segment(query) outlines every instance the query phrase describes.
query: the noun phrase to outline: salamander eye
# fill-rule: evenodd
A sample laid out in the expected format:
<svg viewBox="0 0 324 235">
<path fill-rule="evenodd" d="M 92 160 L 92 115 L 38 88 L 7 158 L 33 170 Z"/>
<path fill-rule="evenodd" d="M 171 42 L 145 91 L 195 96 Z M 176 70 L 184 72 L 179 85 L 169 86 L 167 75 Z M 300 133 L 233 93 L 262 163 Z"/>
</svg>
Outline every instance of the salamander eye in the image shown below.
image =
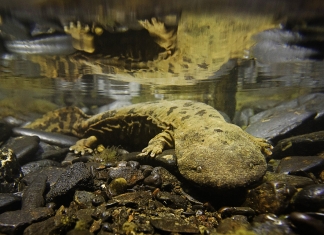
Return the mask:
<svg viewBox="0 0 324 235">
<path fill-rule="evenodd" d="M 200 166 L 199 165 L 196 169 L 197 172 L 200 173 L 202 172 L 202 167 Z"/>
</svg>

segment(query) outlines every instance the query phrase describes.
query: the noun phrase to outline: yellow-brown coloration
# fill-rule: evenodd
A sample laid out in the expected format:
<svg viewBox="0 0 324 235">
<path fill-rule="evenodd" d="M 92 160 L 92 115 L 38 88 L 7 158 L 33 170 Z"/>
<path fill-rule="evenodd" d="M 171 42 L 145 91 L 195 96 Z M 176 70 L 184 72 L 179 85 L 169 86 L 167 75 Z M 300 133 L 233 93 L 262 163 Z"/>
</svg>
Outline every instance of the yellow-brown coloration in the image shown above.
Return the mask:
<svg viewBox="0 0 324 235">
<path fill-rule="evenodd" d="M 143 150 L 143 155 L 149 154 L 153 157 L 166 148 L 175 148 L 180 173 L 187 179 L 200 185 L 224 189 L 245 186 L 258 180 L 264 175 L 266 168 L 265 158 L 262 153 L 270 154 L 271 146 L 265 140 L 253 137 L 237 126 L 226 122 L 219 112 L 210 106 L 197 102 L 183 100 L 165 101 L 137 104 L 106 112 L 90 117 L 77 108 L 71 107 L 58 110 L 48 113 L 42 118 L 26 127 L 69 134 L 83 138 L 74 145 L 70 149 L 80 153 L 91 152 L 94 146 L 99 144 L 120 145 L 132 148 L 137 148 L 148 145 Z"/>
</svg>

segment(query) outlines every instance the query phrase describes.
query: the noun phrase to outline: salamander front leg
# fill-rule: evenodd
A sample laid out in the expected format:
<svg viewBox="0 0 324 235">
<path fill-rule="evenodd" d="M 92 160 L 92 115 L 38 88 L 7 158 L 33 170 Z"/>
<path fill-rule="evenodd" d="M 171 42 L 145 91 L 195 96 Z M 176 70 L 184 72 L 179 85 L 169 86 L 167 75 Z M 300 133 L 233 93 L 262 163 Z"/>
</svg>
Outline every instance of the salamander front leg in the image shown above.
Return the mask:
<svg viewBox="0 0 324 235">
<path fill-rule="evenodd" d="M 140 156 L 144 156 L 149 155 L 152 157 L 154 157 L 162 152 L 166 147 L 169 148 L 174 148 L 174 136 L 173 131 L 169 130 L 167 130 L 158 134 L 153 138 L 149 141 L 148 146 L 141 151 L 143 152 L 137 155 Z"/>
<path fill-rule="evenodd" d="M 69 150 L 74 152 L 76 154 L 81 153 L 79 154 L 84 155 L 86 153 L 92 153 L 93 151 L 93 147 L 97 142 L 97 138 L 95 136 L 91 136 L 85 139 L 82 139 L 76 142 L 76 144 L 70 147 Z"/>
</svg>

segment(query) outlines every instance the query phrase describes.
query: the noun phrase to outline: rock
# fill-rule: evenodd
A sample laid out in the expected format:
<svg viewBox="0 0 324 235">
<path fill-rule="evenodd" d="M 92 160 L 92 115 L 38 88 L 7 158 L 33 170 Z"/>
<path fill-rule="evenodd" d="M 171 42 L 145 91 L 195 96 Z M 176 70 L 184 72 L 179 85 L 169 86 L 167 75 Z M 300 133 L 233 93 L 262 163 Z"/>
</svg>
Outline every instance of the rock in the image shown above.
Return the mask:
<svg viewBox="0 0 324 235">
<path fill-rule="evenodd" d="M 115 167 L 109 168 L 109 177 L 112 179 L 120 178 L 124 178 L 127 182 L 128 186 L 131 186 L 135 185 L 138 181 L 140 181 L 145 178 L 144 177 L 141 170 L 132 168 L 132 167 L 127 166 L 123 167 L 121 166 L 119 166 Z"/>
<path fill-rule="evenodd" d="M 47 176 L 44 174 L 40 174 L 35 178 L 31 184 L 27 186 L 22 197 L 22 210 L 29 210 L 40 207 L 44 206 L 45 201 L 43 196 L 46 186 Z"/>
<path fill-rule="evenodd" d="M 297 174 L 303 172 L 311 172 L 316 174 L 320 172 L 323 168 L 324 164 L 324 156 L 293 156 L 289 157 L 286 157 L 282 159 L 276 170 L 277 173 L 286 174 Z"/>
<path fill-rule="evenodd" d="M 56 183 L 52 186 L 50 190 L 47 194 L 46 197 L 46 201 L 49 202 L 61 197 L 64 196 L 65 199 L 68 199 L 71 194 L 72 193 L 77 189 L 81 190 L 92 189 L 93 185 L 93 179 L 91 174 L 85 164 L 80 162 L 81 163 L 76 163 L 74 164 L 70 167 L 63 173 L 61 175 L 58 179 Z"/>
<path fill-rule="evenodd" d="M 178 195 L 172 194 L 168 192 L 162 192 L 160 191 L 155 194 L 155 198 L 159 201 L 164 205 L 171 208 L 176 209 L 182 209 L 186 210 L 187 206 L 187 201 L 182 197 Z"/>
<path fill-rule="evenodd" d="M 316 218 L 305 213 L 297 212 L 292 212 L 288 217 L 295 227 L 297 227 L 298 231 L 303 234 L 316 235 L 323 235 L 324 233 L 324 225 L 323 220 L 316 219 Z"/>
<path fill-rule="evenodd" d="M 6 211 L 11 211 L 20 209 L 21 205 L 21 197 L 11 193 L 0 193 L 0 214 Z"/>
<path fill-rule="evenodd" d="M 152 196 L 151 192 L 145 191 L 137 191 L 135 192 L 127 193 L 123 194 L 113 197 L 113 201 L 119 202 L 117 203 L 120 205 L 124 205 L 128 207 L 135 208 L 143 207 L 147 205 L 150 198 L 151 200 Z"/>
<path fill-rule="evenodd" d="M 19 183 L 23 175 L 21 168 L 15 155 L 13 151 L 14 150 L 2 148 L 0 151 L 0 192 L 3 193 L 13 193 L 18 191 L 19 187 Z"/>
<path fill-rule="evenodd" d="M 286 183 L 287 185 L 291 185 L 297 188 L 301 188 L 309 185 L 313 185 L 314 183 L 315 182 L 311 179 L 306 177 L 291 175 L 282 174 L 270 172 L 267 172 L 263 179 L 263 182 L 269 182 L 273 181 Z"/>
<path fill-rule="evenodd" d="M 16 137 L 11 139 L 6 143 L 4 147 L 9 148 L 13 150 L 20 165 L 26 164 L 28 162 L 32 161 L 36 159 L 36 153 L 39 149 L 39 138 L 36 136 L 24 136 L 20 137 Z"/>
<path fill-rule="evenodd" d="M 243 215 L 247 217 L 253 217 L 255 215 L 255 211 L 252 208 L 248 207 L 223 207 L 219 209 L 218 212 L 220 214 L 221 218 L 231 217 L 235 215 Z"/>
<path fill-rule="evenodd" d="M 47 143 L 63 147 L 69 147 L 75 144 L 78 139 L 78 138 L 61 134 L 56 133 L 52 133 L 38 130 L 24 128 L 20 128 L 16 127 L 17 128 L 13 128 L 13 134 L 17 136 L 23 135 L 24 136 L 38 136 L 40 140 Z"/>
<path fill-rule="evenodd" d="M 318 131 L 320 132 L 315 132 L 307 134 L 295 136 L 281 140 L 279 141 L 272 151 L 273 153 L 271 157 L 277 159 L 279 159 L 288 156 L 310 156 L 315 155 L 322 151 L 323 151 L 324 137 L 324 131 Z"/>
<path fill-rule="evenodd" d="M 15 211 L 10 211 L 0 214 L 0 232 L 7 234 L 22 234 L 23 229 L 27 227 L 29 225 L 35 222 L 43 220 L 50 217 L 54 215 L 54 211 L 52 209 L 44 207 L 40 207 L 35 209 L 26 211 L 21 210 Z"/>
<path fill-rule="evenodd" d="M 291 200 L 292 207 L 299 211 L 317 211 L 322 208 L 324 207 L 324 184 L 317 184 L 313 185 L 310 185 L 305 187 L 294 195 L 294 196 Z"/>
<path fill-rule="evenodd" d="M 44 167 L 40 167 L 40 169 L 38 169 L 26 175 L 22 180 L 25 184 L 30 185 L 33 181 L 36 178 L 41 174 L 45 174 L 47 177 L 47 184 L 48 182 L 49 186 L 53 186 L 57 181 L 61 174 L 66 171 L 66 169 L 62 167 L 52 166 L 46 166 Z"/>
<path fill-rule="evenodd" d="M 320 93 L 314 93 L 301 96 L 293 100 L 281 104 L 275 107 L 259 113 L 251 117 L 250 124 L 246 129 L 247 132 L 255 136 L 267 139 L 272 141 L 275 143 L 283 138 L 287 138 L 293 135 L 298 135 L 321 130 L 321 127 L 324 122 L 324 110 L 323 106 L 324 98 L 324 94 Z"/>
<path fill-rule="evenodd" d="M 152 218 L 150 221 L 151 224 L 156 228 L 163 231 L 175 233 L 199 233 L 199 229 L 194 225 L 186 222 L 183 220 L 175 218 L 171 219 L 167 218 Z"/>
<path fill-rule="evenodd" d="M 94 200 L 97 199 L 103 203 L 104 202 L 105 202 L 104 198 L 100 195 L 97 195 L 91 192 L 83 191 L 81 191 L 77 190 L 74 195 L 73 201 L 77 203 L 76 204 L 80 206 L 80 208 L 91 208 L 93 205 Z"/>
<path fill-rule="evenodd" d="M 57 167 L 61 166 L 61 164 L 55 161 L 46 159 L 45 160 L 41 160 L 28 163 L 22 166 L 21 169 L 23 173 L 25 176 L 36 171 L 38 171 L 42 169 L 42 168 L 49 167 Z"/>
<path fill-rule="evenodd" d="M 245 230 L 250 228 L 250 224 L 247 219 L 246 216 L 240 215 L 236 215 L 229 218 L 224 219 L 220 222 L 218 227 L 217 228 L 217 235 L 218 233 L 223 234 L 235 234 L 235 230 L 236 231 L 239 229 L 243 229 Z"/>
<path fill-rule="evenodd" d="M 107 194 L 109 197 L 113 197 L 121 194 L 126 192 L 128 187 L 129 187 L 127 181 L 123 178 L 116 178 L 111 181 L 107 187 L 107 191 L 106 189 Z"/>
<path fill-rule="evenodd" d="M 306 129 L 310 124 L 313 120 L 316 115 L 316 112 L 311 112 L 299 109 L 295 109 L 293 110 L 287 110 L 284 112 L 275 112 L 270 115 L 268 115 L 262 119 L 249 125 L 245 130 L 247 132 L 252 135 L 257 137 L 266 139 L 276 144 L 279 140 L 290 136 L 301 131 L 300 129 Z"/>
<path fill-rule="evenodd" d="M 279 182 L 268 182 L 263 184 L 253 189 L 249 190 L 247 195 L 246 200 L 243 204 L 243 206 L 250 207 L 258 213 L 270 213 L 279 214 L 284 212 L 288 206 L 290 201 L 296 190 L 293 186 L 283 183 Z"/>
<path fill-rule="evenodd" d="M 0 147 L 3 142 L 4 142 L 10 137 L 12 130 L 11 126 L 7 123 L 3 121 L 0 121 Z"/>
</svg>

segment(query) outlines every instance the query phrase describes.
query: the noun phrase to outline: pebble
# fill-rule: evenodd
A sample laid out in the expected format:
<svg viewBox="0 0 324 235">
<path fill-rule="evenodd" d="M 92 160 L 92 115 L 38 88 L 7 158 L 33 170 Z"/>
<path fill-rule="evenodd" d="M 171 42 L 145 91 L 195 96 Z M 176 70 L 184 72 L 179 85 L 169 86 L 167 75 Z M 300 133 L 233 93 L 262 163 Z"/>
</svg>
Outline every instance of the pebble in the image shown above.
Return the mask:
<svg viewBox="0 0 324 235">
<path fill-rule="evenodd" d="M 263 182 L 269 182 L 274 181 L 286 183 L 286 184 L 291 185 L 297 188 L 302 188 L 309 185 L 313 185 L 314 183 L 315 182 L 311 179 L 306 177 L 300 176 L 290 175 L 277 173 L 271 172 L 266 172 L 265 176 L 263 178 Z"/>
<path fill-rule="evenodd" d="M 301 233 L 305 234 L 314 235 L 323 235 L 324 233 L 324 225 L 323 220 L 320 220 L 313 217 L 305 213 L 299 212 L 293 212 L 288 216 L 289 220 L 293 223 L 293 225 L 297 227 Z"/>
<path fill-rule="evenodd" d="M 298 192 L 295 194 L 291 201 L 291 203 L 294 209 L 300 211 L 317 211 L 322 208 L 324 208 L 324 184 L 313 184 L 315 185 L 310 185 L 303 188 Z"/>
<path fill-rule="evenodd" d="M 6 211 L 11 211 L 20 209 L 21 205 L 21 201 L 22 199 L 21 197 L 11 193 L 0 193 L 0 214 Z"/>
<path fill-rule="evenodd" d="M 21 136 L 23 137 L 19 137 L 11 138 L 4 146 L 5 148 L 9 148 L 13 150 L 20 165 L 22 165 L 32 161 L 36 160 L 36 153 L 39 149 L 39 138 L 36 136 Z"/>
<path fill-rule="evenodd" d="M 303 156 L 310 155 L 308 156 L 316 155 L 322 151 L 323 151 L 324 139 L 324 131 L 317 131 L 319 132 L 314 132 L 302 135 L 295 136 L 281 140 L 280 140 L 274 148 L 272 152 L 273 152 L 271 157 L 275 159 L 280 159 L 284 157 L 291 156 Z"/>
<path fill-rule="evenodd" d="M 75 144 L 76 141 L 78 141 L 78 138 L 61 134 L 55 133 L 51 133 L 38 130 L 16 127 L 17 128 L 13 128 L 13 134 L 17 136 L 22 136 L 20 135 L 27 136 L 38 136 L 40 140 L 44 142 L 62 147 L 69 147 Z"/>
<path fill-rule="evenodd" d="M 49 202 L 56 200 L 64 196 L 64 199 L 67 200 L 69 199 L 69 195 L 75 191 L 73 190 L 80 189 L 87 189 L 91 190 L 93 187 L 93 178 L 89 170 L 84 163 L 80 162 L 81 163 L 76 163 L 69 167 L 66 171 L 61 174 L 56 183 L 52 186 L 50 190 L 47 194 L 46 197 L 46 201 Z"/>
<path fill-rule="evenodd" d="M 53 167 L 57 167 L 61 166 L 61 164 L 55 161 L 51 160 L 44 159 L 46 160 L 42 160 L 31 162 L 26 164 L 21 167 L 21 170 L 25 176 L 29 174 L 39 170 L 43 168 L 51 166 Z"/>
<path fill-rule="evenodd" d="M 286 157 L 281 160 L 276 170 L 277 173 L 286 174 L 291 174 L 291 175 L 295 174 L 299 174 L 305 172 L 311 172 L 317 174 L 323 169 L 324 163 L 324 156 L 289 156 L 291 157 Z"/>
<path fill-rule="evenodd" d="M 285 212 L 289 205 L 290 200 L 297 190 L 292 186 L 285 183 L 279 182 L 266 182 L 257 187 L 253 189 L 249 190 L 245 201 L 243 204 L 243 206 L 251 207 L 257 214 L 263 213 L 267 213 L 280 214 Z"/>
</svg>

